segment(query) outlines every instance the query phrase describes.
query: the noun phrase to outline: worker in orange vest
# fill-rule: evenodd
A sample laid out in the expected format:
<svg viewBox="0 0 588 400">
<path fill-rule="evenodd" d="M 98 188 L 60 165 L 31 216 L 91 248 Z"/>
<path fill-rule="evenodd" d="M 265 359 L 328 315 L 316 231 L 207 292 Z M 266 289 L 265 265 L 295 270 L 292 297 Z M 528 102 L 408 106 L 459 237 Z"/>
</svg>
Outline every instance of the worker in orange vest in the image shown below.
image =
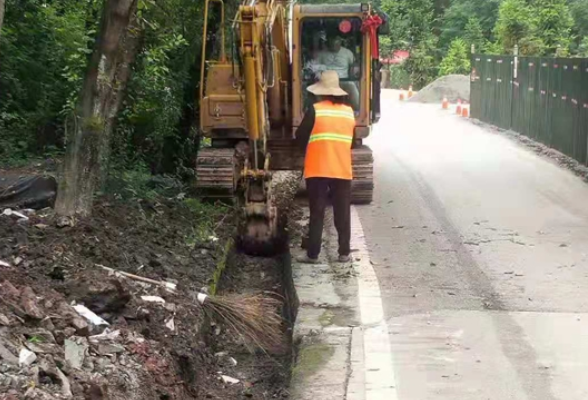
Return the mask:
<svg viewBox="0 0 588 400">
<path fill-rule="evenodd" d="M 351 150 L 354 138 L 355 118 L 353 109 L 349 104 L 348 93 L 341 89 L 337 72 L 329 70 L 322 73 L 318 82 L 308 87 L 308 91 L 317 97 L 317 101 L 306 113 L 295 135 L 301 145 L 306 147 L 304 174 L 309 199 L 310 217 L 308 242 L 306 248 L 307 254 L 297 261 L 305 263 L 317 263 L 321 247 L 325 209 L 330 195 L 333 204 L 334 220 L 338 235 L 339 253 L 339 262 L 346 262 L 350 261 L 350 211 L 352 168 L 352 159 Z"/>
</svg>

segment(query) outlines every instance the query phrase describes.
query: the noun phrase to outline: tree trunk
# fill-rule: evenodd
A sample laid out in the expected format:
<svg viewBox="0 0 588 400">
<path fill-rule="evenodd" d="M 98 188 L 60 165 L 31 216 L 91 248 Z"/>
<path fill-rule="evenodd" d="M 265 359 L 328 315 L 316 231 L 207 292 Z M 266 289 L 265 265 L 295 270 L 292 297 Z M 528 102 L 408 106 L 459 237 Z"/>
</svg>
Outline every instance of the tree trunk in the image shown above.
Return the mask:
<svg viewBox="0 0 588 400">
<path fill-rule="evenodd" d="M 58 215 L 67 217 L 78 216 L 87 216 L 91 214 L 94 192 L 103 177 L 110 152 L 110 139 L 115 120 L 130 73 L 130 66 L 138 49 L 139 33 L 136 22 L 137 0 L 106 0 L 104 6 L 99 32 L 94 51 L 87 70 L 75 115 L 66 125 L 68 131 L 66 157 L 55 208 Z"/>
<path fill-rule="evenodd" d="M 0 0 L 0 31 L 1 31 L 3 23 L 4 16 L 5 10 L 5 0 Z"/>
</svg>

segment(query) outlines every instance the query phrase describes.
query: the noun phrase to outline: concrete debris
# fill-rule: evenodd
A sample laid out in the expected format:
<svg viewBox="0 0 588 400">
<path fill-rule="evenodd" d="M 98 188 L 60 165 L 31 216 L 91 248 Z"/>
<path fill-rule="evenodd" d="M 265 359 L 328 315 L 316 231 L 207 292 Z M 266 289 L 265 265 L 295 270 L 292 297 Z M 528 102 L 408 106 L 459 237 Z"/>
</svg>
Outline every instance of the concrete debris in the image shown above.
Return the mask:
<svg viewBox="0 0 588 400">
<path fill-rule="evenodd" d="M 42 379 L 48 379 L 50 383 L 55 384 L 59 384 L 61 387 L 61 395 L 68 399 L 73 397 L 70 381 L 66 376 L 56 365 L 55 360 L 49 357 L 40 359 L 39 364 L 36 368 L 36 375 L 37 375 L 35 379 L 37 383 L 42 383 Z"/>
<path fill-rule="evenodd" d="M 6 326 L 10 326 L 10 321 L 6 315 L 2 314 L 0 314 L 0 325 Z"/>
<path fill-rule="evenodd" d="M 56 344 L 50 343 L 40 343 L 28 342 L 24 345 L 31 351 L 38 354 L 51 354 L 55 355 L 61 353 L 62 351 L 61 347 Z"/>
<path fill-rule="evenodd" d="M 61 381 L 62 389 L 62 393 L 65 398 L 68 399 L 72 398 L 73 396 L 70 383 L 69 380 L 62 371 L 58 368 L 56 368 L 57 378 Z"/>
<path fill-rule="evenodd" d="M 9 281 L 5 280 L 0 285 L 0 292 L 5 296 L 9 298 L 16 299 L 20 296 L 21 292 L 10 283 Z"/>
<path fill-rule="evenodd" d="M 19 266 L 22 262 L 24 260 L 20 257 L 16 257 L 14 260 L 14 264 L 15 266 Z"/>
<path fill-rule="evenodd" d="M 238 363 L 236 359 L 232 357 L 228 356 L 228 352 L 224 351 L 222 352 L 215 353 L 215 357 L 225 360 L 232 366 L 237 366 Z"/>
<path fill-rule="evenodd" d="M 101 344 L 97 346 L 97 353 L 101 355 L 110 355 L 118 353 L 121 353 L 125 351 L 125 347 L 123 345 L 112 343 L 114 344 Z"/>
<path fill-rule="evenodd" d="M 0 360 L 6 363 L 17 365 L 19 362 L 19 358 L 14 355 L 10 350 L 1 343 L 0 344 Z"/>
<path fill-rule="evenodd" d="M 83 336 L 87 336 L 89 333 L 89 325 L 86 321 L 86 320 L 78 316 L 74 316 L 71 320 L 71 324 L 73 328 L 75 333 L 76 333 Z M 71 334 L 66 334 L 67 337 L 71 336 Z"/>
<path fill-rule="evenodd" d="M 97 315 L 89 309 L 83 305 L 74 305 L 73 307 L 76 311 L 79 314 L 87 320 L 93 325 L 98 326 L 109 326 L 110 324 L 106 321 Z"/>
<path fill-rule="evenodd" d="M 165 303 L 164 306 L 165 309 L 170 312 L 175 313 L 177 310 L 177 308 L 175 304 L 171 303 Z"/>
<path fill-rule="evenodd" d="M 44 391 L 40 389 L 34 387 L 30 387 L 25 393 L 25 400 L 56 400 L 56 397 L 55 397 Z"/>
<path fill-rule="evenodd" d="M 175 331 L 175 324 L 174 319 L 173 317 L 166 321 L 165 325 L 169 330 L 174 331 Z"/>
<path fill-rule="evenodd" d="M 81 337 L 73 337 L 65 340 L 65 359 L 71 368 L 77 369 L 81 369 L 84 363 L 85 358 L 87 354 L 88 346 L 86 339 Z"/>
<path fill-rule="evenodd" d="M 120 330 L 109 331 L 108 327 L 105 331 L 100 334 L 91 336 L 88 338 L 90 342 L 91 343 L 96 344 L 104 342 L 110 342 L 114 341 L 120 337 Z"/>
<path fill-rule="evenodd" d="M 230 384 L 230 385 L 239 383 L 240 381 L 239 379 L 233 378 L 229 376 L 225 375 L 221 375 L 221 377 L 222 381 L 226 384 Z"/>
<path fill-rule="evenodd" d="M 38 301 L 36 295 L 30 287 L 26 287 L 22 290 L 21 297 L 21 305 L 26 315 L 32 318 L 41 320 L 44 316 L 40 309 L 38 305 Z"/>
<path fill-rule="evenodd" d="M 165 304 L 166 302 L 164 299 L 158 296 L 152 296 L 144 295 L 146 296 L 141 296 L 141 299 L 146 302 L 150 302 L 157 303 Z"/>
<path fill-rule="evenodd" d="M 20 351 L 19 355 L 18 362 L 20 366 L 29 366 L 36 361 L 37 357 L 36 354 L 29 350 L 23 347 Z"/>
<path fill-rule="evenodd" d="M 3 267 L 9 267 L 12 266 L 8 263 L 4 261 L 0 260 L 0 266 Z"/>
</svg>

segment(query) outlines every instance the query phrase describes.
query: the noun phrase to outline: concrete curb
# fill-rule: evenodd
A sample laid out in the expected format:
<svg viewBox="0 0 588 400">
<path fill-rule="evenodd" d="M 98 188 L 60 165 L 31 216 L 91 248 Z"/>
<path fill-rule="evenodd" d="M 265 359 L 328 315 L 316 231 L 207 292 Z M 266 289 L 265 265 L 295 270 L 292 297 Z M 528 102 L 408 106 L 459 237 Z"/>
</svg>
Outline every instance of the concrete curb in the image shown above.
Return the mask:
<svg viewBox="0 0 588 400">
<path fill-rule="evenodd" d="M 378 282 L 370 262 L 357 212 L 352 207 L 352 248 L 357 251 L 353 253 L 354 261 L 349 264 L 336 263 L 330 260 L 336 260 L 336 234 L 329 209 L 325 220 L 326 233 L 319 265 L 310 265 L 293 262 L 292 266 L 294 283 L 300 303 L 293 335 L 299 346 L 292 377 L 291 394 L 293 400 L 374 400 L 379 399 L 396 400 L 396 392 L 387 325 L 383 319 L 383 313 Z M 294 256 L 302 255 L 304 251 L 297 246 L 292 251 Z"/>
</svg>

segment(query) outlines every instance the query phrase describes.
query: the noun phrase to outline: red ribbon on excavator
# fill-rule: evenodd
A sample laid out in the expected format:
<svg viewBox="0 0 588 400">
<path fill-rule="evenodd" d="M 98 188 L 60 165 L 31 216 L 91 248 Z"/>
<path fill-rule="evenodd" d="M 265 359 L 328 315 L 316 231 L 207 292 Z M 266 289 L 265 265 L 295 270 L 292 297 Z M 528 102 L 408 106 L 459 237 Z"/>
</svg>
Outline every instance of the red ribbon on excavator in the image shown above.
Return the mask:
<svg viewBox="0 0 588 400">
<path fill-rule="evenodd" d="M 372 51 L 372 59 L 379 59 L 379 48 L 377 38 L 377 28 L 382 25 L 383 21 L 379 16 L 374 14 L 364 19 L 362 25 L 361 30 L 362 34 L 368 32 L 370 36 L 371 47 Z"/>
</svg>

